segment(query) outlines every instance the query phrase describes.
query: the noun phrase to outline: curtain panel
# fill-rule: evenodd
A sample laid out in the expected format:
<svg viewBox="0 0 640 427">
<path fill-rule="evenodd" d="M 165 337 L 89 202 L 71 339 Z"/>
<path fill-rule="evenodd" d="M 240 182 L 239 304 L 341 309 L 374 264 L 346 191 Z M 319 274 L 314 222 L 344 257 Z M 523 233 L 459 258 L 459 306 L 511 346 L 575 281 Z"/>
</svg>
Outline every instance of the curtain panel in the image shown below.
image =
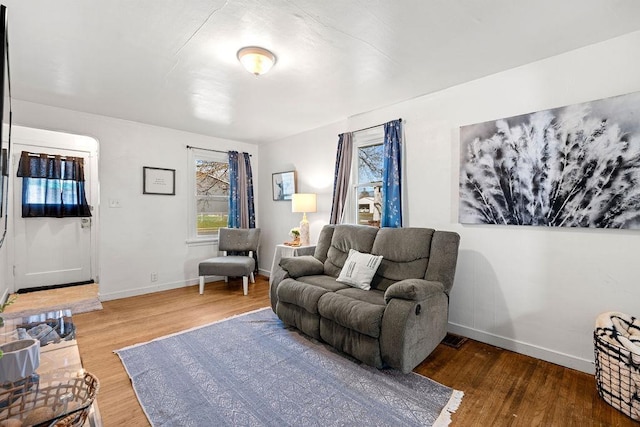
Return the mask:
<svg viewBox="0 0 640 427">
<path fill-rule="evenodd" d="M 339 135 L 334 176 L 333 197 L 330 219 L 329 224 L 339 224 L 342 220 L 344 212 L 347 195 L 350 190 L 349 183 L 351 168 L 353 145 L 351 132 L 347 132 Z"/>
<path fill-rule="evenodd" d="M 381 227 L 402 227 L 402 219 L 401 180 L 402 176 L 401 163 L 402 129 L 402 125 L 401 120 L 395 120 L 384 124 L 383 163 L 383 174 L 382 189 L 383 199 L 382 204 Z"/>
<path fill-rule="evenodd" d="M 252 172 L 250 160 L 250 155 L 247 153 L 239 153 L 236 151 L 229 151 L 229 201 L 228 228 L 255 228 L 255 219 L 254 196 Z M 258 273 L 259 269 L 258 264 L 258 255 L 256 250 L 253 255 L 255 261 L 255 268 L 254 273 Z M 229 252 L 228 255 L 247 255 L 247 252 Z"/>
<path fill-rule="evenodd" d="M 228 152 L 229 160 L 229 205 L 228 228 L 255 228 L 255 217 L 254 196 L 252 172 L 251 168 L 250 157 L 249 153 L 239 153 L 235 151 Z"/>
<path fill-rule="evenodd" d="M 22 193 L 22 217 L 91 217 L 90 207 L 87 201 L 85 191 L 84 159 L 79 157 L 52 156 L 44 153 L 34 154 L 22 151 L 18 167 L 17 176 L 23 178 Z"/>
</svg>

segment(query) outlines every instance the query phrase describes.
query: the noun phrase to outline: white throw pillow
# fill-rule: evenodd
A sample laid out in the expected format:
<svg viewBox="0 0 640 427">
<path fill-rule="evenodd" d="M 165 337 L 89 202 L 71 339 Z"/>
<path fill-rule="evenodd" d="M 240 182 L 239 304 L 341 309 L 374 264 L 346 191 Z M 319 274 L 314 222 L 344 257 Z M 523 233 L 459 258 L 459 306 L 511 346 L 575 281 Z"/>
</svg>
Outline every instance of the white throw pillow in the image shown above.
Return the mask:
<svg viewBox="0 0 640 427">
<path fill-rule="evenodd" d="M 383 257 L 359 252 L 350 248 L 348 257 L 341 271 L 339 277 L 335 280 L 342 283 L 365 290 L 369 290 L 371 282 L 381 262 Z"/>
</svg>

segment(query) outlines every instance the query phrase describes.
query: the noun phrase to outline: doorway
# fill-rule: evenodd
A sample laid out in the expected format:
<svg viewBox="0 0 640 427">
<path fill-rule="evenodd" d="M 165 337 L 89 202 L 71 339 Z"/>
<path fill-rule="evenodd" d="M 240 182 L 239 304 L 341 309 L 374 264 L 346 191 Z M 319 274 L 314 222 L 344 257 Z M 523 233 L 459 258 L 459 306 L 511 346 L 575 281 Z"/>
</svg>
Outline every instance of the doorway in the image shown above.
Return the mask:
<svg viewBox="0 0 640 427">
<path fill-rule="evenodd" d="M 13 261 L 14 291 L 21 291 L 97 281 L 97 268 L 98 178 L 98 142 L 90 137 L 16 126 L 12 130 L 12 196 Z M 22 218 L 22 194 L 23 178 L 17 177 L 16 172 L 22 151 L 84 158 L 85 190 L 87 201 L 91 207 L 91 218 L 74 217 L 56 218 L 46 217 Z"/>
</svg>

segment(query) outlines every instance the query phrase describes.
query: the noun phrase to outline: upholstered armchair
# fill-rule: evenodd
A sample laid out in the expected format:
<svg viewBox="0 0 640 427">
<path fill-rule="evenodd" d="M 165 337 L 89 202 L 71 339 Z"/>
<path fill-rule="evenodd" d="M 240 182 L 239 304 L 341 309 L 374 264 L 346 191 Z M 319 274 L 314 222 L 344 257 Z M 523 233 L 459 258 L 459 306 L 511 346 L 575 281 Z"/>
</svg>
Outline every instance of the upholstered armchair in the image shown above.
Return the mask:
<svg viewBox="0 0 640 427">
<path fill-rule="evenodd" d="M 243 277 L 243 291 L 244 295 L 248 295 L 248 282 L 255 283 L 254 273 L 255 267 L 255 261 L 253 255 L 258 249 L 260 238 L 260 228 L 247 229 L 219 228 L 219 251 L 222 252 L 222 256 L 207 259 L 199 263 L 199 292 L 203 295 L 206 276 L 224 276 L 226 283 L 229 277 Z M 236 253 L 238 252 L 248 252 L 248 255 L 228 255 L 228 253 Z"/>
</svg>

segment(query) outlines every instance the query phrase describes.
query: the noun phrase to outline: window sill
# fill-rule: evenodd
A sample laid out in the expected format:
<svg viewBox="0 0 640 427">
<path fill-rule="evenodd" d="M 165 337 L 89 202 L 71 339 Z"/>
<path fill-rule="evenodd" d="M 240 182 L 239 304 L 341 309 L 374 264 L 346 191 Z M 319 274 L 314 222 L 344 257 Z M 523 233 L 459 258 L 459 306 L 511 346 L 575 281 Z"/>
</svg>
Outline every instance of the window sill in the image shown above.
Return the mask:
<svg viewBox="0 0 640 427">
<path fill-rule="evenodd" d="M 191 238 L 186 240 L 187 245 L 190 246 L 203 246 L 207 245 L 216 244 L 218 243 L 218 238 L 216 235 L 215 237 L 197 238 Z"/>
</svg>

